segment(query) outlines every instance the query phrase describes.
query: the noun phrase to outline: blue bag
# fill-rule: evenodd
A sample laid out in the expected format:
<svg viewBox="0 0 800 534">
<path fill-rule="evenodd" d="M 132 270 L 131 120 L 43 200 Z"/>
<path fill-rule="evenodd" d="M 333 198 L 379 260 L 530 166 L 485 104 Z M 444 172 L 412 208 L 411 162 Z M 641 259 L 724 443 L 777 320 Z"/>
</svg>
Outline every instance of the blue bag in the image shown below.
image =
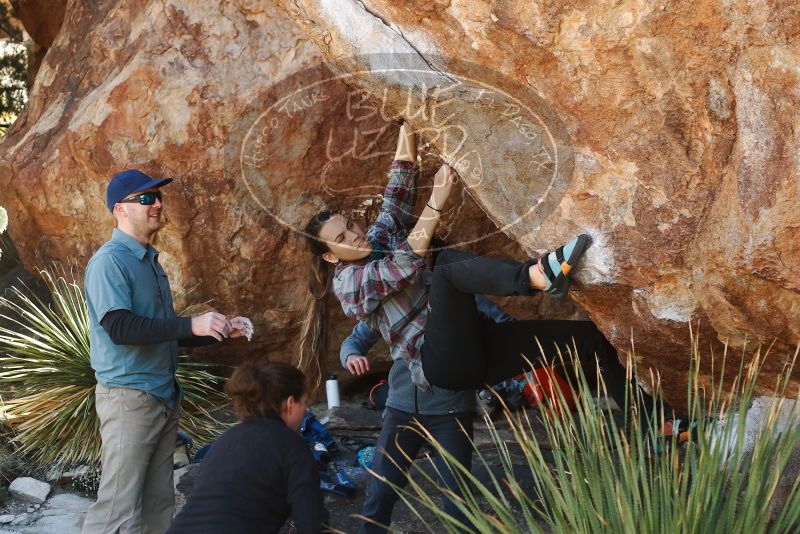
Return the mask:
<svg viewBox="0 0 800 534">
<path fill-rule="evenodd" d="M 316 419 L 315 415 L 311 410 L 307 410 L 304 418 L 301 424 L 300 433 L 304 440 L 309 443 L 320 442 L 326 447 L 329 452 L 334 453 L 338 451 L 338 446 L 336 442 L 328 432 L 325 426 Z"/>
</svg>

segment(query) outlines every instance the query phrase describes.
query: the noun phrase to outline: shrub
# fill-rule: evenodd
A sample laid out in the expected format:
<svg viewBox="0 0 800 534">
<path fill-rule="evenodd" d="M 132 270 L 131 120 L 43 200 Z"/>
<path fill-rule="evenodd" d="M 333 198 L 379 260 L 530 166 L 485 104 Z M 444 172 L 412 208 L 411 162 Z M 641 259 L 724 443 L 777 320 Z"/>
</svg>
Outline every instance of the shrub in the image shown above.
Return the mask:
<svg viewBox="0 0 800 534">
<path fill-rule="evenodd" d="M 681 446 L 673 439 L 662 440 L 667 449 L 656 455 L 653 446 L 664 418 L 655 413 L 645 414 L 644 423 L 638 424 L 637 402 L 631 402 L 629 424 L 618 424 L 614 417 L 599 407 L 582 372 L 573 391 L 578 400 L 575 412 L 561 417 L 558 410 L 542 409 L 539 414 L 553 451 L 544 451 L 534 435 L 531 416 L 526 412 L 504 413 L 513 438 L 511 445 L 502 439 L 491 419 L 486 418 L 501 465 L 501 475 L 493 474 L 485 484 L 458 463 L 423 429 L 418 429 L 449 463 L 459 482 L 461 497 L 447 490 L 477 532 L 674 533 L 792 533 L 800 531 L 800 479 L 788 480 L 789 488 L 779 506 L 774 506 L 789 458 L 800 446 L 799 401 L 784 398 L 796 355 L 787 364 L 772 393 L 778 399 L 759 422 L 761 427 L 754 435 L 748 427 L 748 412 L 765 357 L 758 350 L 748 366 L 741 364 L 732 380 L 723 380 L 726 367 L 712 373 L 711 384 L 704 385 L 700 379 L 697 343 L 692 341 L 693 359 L 687 393 L 690 416 L 697 424 L 697 439 Z M 423 510 L 433 513 L 446 532 L 455 532 L 459 524 L 442 510 L 422 484 L 424 480 L 435 483 L 434 476 L 416 464 L 414 469 L 422 478 L 409 476 L 409 487 L 400 491 L 401 497 L 420 517 Z M 532 490 L 514 469 L 514 454 L 522 454 L 524 468 L 533 479 Z M 476 447 L 477 463 L 492 473 L 484 456 Z M 638 390 L 628 392 L 629 399 L 640 399 Z M 597 389 L 604 391 L 601 377 Z"/>
<path fill-rule="evenodd" d="M 49 290 L 52 304 L 45 303 L 25 283 L 10 289 L 9 297 L 0 297 L 0 351 L 0 383 L 15 390 L 14 398 L 0 404 L 0 416 L 15 432 L 12 440 L 19 452 L 42 466 L 54 465 L 64 468 L 82 464 L 97 465 L 100 457 L 99 421 L 96 415 L 94 399 L 95 375 L 90 365 L 88 309 L 83 291 L 72 275 L 60 269 L 56 275 L 47 270 L 40 270 L 40 274 Z M 227 398 L 219 389 L 221 378 L 209 373 L 204 363 L 188 362 L 183 358 L 176 373 L 184 389 L 184 400 L 182 404 L 181 425 L 197 442 L 206 442 L 218 436 L 226 427 L 211 414 L 227 405 Z"/>
</svg>

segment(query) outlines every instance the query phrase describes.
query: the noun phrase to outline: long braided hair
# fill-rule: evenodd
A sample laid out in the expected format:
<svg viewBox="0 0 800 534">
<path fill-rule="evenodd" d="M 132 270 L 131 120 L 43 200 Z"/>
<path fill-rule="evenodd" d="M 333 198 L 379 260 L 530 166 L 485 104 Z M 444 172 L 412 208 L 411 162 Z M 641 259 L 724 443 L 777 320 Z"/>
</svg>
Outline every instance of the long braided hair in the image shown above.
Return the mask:
<svg viewBox="0 0 800 534">
<path fill-rule="evenodd" d="M 325 301 L 330 287 L 330 264 L 322 258 L 323 254 L 329 250 L 325 242 L 318 238 L 322 227 L 334 215 L 329 211 L 321 211 L 312 217 L 305 226 L 305 235 L 312 255 L 310 263 L 308 282 L 308 294 L 306 298 L 301 329 L 298 366 L 307 376 L 312 389 L 318 387 L 322 379 L 322 363 L 327 352 L 328 332 L 328 324 L 327 309 Z"/>
</svg>

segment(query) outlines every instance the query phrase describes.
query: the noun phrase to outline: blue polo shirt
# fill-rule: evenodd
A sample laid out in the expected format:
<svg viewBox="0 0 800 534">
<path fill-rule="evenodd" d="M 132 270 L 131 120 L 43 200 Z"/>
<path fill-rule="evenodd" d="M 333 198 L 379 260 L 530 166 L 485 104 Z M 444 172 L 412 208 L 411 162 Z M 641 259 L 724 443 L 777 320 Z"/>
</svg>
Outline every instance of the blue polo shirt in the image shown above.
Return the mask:
<svg viewBox="0 0 800 534">
<path fill-rule="evenodd" d="M 128 310 L 136 315 L 152 318 L 176 318 L 170 287 L 166 273 L 158 262 L 158 251 L 153 247 L 143 245 L 131 236 L 115 227 L 111 240 L 105 243 L 91 258 L 86 269 L 84 282 L 89 314 L 91 364 L 98 382 L 107 388 L 122 387 L 144 391 L 158 397 L 171 409 L 180 403 L 182 392 L 175 376 L 177 366 L 178 342 L 174 341 L 144 345 L 116 345 L 99 323 L 107 313 L 116 310 Z"/>
</svg>

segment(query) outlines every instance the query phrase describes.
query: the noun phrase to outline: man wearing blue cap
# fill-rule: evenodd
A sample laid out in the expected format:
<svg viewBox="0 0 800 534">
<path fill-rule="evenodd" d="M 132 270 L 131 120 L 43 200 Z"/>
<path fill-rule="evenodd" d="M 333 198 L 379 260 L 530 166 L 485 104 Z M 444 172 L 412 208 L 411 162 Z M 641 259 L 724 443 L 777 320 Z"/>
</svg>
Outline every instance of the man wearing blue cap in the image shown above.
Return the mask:
<svg viewBox="0 0 800 534">
<path fill-rule="evenodd" d="M 163 225 L 161 187 L 171 182 L 172 178 L 154 179 L 139 170 L 126 170 L 115 175 L 107 188 L 107 204 L 117 223 L 110 240 L 93 255 L 86 269 L 85 285 L 90 322 L 90 344 L 91 362 L 97 381 L 95 398 L 102 440 L 102 472 L 97 502 L 90 507 L 83 526 L 83 533 L 164 533 L 171 523 L 174 501 L 172 469 L 182 389 L 175 376 L 179 346 L 197 346 L 242 336 L 251 337 L 253 328 L 248 318 L 239 317 L 229 320 L 222 314 L 210 312 L 194 317 L 178 317 L 175 312 L 167 275 L 158 261 L 158 251 L 150 245 L 153 236 Z"/>
</svg>

